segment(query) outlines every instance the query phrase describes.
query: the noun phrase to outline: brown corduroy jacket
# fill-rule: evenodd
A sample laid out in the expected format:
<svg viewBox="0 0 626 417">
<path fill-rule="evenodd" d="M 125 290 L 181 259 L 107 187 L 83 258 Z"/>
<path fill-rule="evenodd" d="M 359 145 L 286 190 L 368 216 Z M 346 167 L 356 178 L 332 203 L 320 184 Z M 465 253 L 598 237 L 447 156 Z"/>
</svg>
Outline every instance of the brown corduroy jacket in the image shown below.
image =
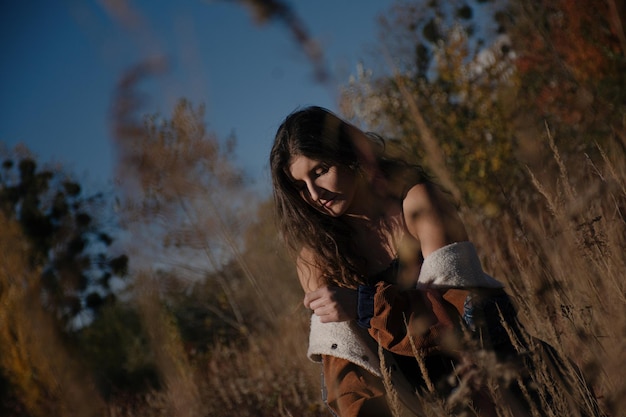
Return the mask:
<svg viewBox="0 0 626 417">
<path fill-rule="evenodd" d="M 378 282 L 374 298 L 374 314 L 370 321 L 369 333 L 381 346 L 399 357 L 415 360 L 415 354 L 424 359 L 442 354 L 451 357 L 455 355 L 454 346 L 449 343 L 453 334 L 458 330 L 464 302 L 468 292 L 460 289 L 450 289 L 445 291 L 431 290 L 401 290 L 396 286 L 383 282 Z M 328 406 L 340 417 L 366 417 L 373 416 L 384 417 L 392 415 L 386 399 L 386 393 L 382 379 L 374 375 L 357 365 L 345 359 L 324 355 L 322 359 Z"/>
</svg>

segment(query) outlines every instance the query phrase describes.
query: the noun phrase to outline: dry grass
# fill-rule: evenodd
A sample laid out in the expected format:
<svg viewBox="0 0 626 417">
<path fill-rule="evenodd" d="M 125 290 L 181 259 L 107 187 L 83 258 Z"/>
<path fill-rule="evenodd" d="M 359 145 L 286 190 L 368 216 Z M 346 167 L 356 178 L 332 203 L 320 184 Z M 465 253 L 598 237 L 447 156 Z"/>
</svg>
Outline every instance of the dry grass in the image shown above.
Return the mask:
<svg viewBox="0 0 626 417">
<path fill-rule="evenodd" d="M 154 142 L 164 148 L 146 147 L 135 155 L 137 141 L 125 146 L 125 178 L 135 179 L 132 196 L 148 181 L 163 180 L 153 187 L 155 199 L 169 197 L 165 203 L 180 202 L 181 183 L 189 183 L 200 189 L 200 209 L 190 215 L 173 203 L 181 224 L 196 232 L 217 230 L 246 277 L 236 283 L 226 278 L 219 282 L 233 313 L 233 327 L 243 326 L 247 337 L 241 344 L 218 342 L 200 353 L 188 349 L 168 307 L 145 279 L 135 299 L 150 343 L 145 355 L 153 355 L 161 385 L 141 393 L 117 392 L 107 397 L 97 391 L 88 371 L 72 357 L 74 351 L 53 329 L 49 320 L 37 305 L 36 272 L 30 270 L 24 261 L 27 249 L 15 225 L 0 217 L 0 351 L 3 376 L 12 383 L 11 404 L 0 404 L 0 412 L 10 416 L 37 416 L 42 415 L 132 417 L 180 416 L 329 416 L 321 401 L 319 367 L 305 358 L 309 316 L 300 305 L 301 294 L 293 272 L 272 236 L 271 215 L 264 213 L 249 240 L 248 253 L 239 253 L 239 235 L 228 228 L 230 222 L 213 214 L 203 223 L 199 214 L 228 213 L 230 208 L 219 206 L 216 199 L 204 200 L 212 184 L 197 186 L 198 176 L 189 170 L 189 160 L 173 159 L 165 171 L 161 152 L 184 136 L 189 139 L 188 156 L 192 161 L 215 161 L 210 178 L 224 179 L 229 166 L 221 167 L 224 159 L 202 132 L 173 128 L 164 135 L 153 132 Z M 560 356 L 573 360 L 564 366 L 565 381 L 552 380 L 550 366 L 534 349 L 527 354 L 539 365 L 530 385 L 523 383 L 522 393 L 540 386 L 541 398 L 530 414 L 542 416 L 575 416 L 578 409 L 592 409 L 596 397 L 605 413 L 615 417 L 626 416 L 626 381 L 623 376 L 626 357 L 626 157 L 622 148 L 599 149 L 596 156 L 561 157 L 549 130 L 546 139 L 554 157 L 554 170 L 527 173 L 535 192 L 520 196 L 509 196 L 509 209 L 493 219 L 473 210 L 464 210 L 462 214 L 487 271 L 507 284 L 507 289 L 517 303 L 520 320 L 532 335 L 552 345 Z M 496 361 L 490 353 L 478 349 L 470 352 L 476 370 L 470 378 L 460 379 L 458 392 L 444 405 L 430 398 L 430 415 L 448 415 L 471 396 L 471 384 L 483 384 L 497 400 L 498 416 L 516 416 L 505 384 L 516 381 L 517 371 Z M 143 123 L 136 123 L 133 96 L 121 95 L 115 114 L 117 139 L 136 139 L 146 134 Z M 317 50 L 297 21 L 289 26 L 316 66 L 318 75 L 323 74 Z M 248 1 L 264 20 L 279 10 L 278 17 L 289 21 L 289 9 L 267 9 L 269 2 Z M 215 267 L 225 263 L 212 261 L 211 241 L 194 235 L 193 243 L 205 251 L 208 263 Z M 423 137 L 432 137 L 409 93 L 405 93 Z M 175 223 L 161 211 L 158 216 L 142 213 L 141 219 L 152 229 L 156 219 L 168 227 Z M 271 326 L 249 326 L 257 317 L 244 317 L 243 310 L 259 312 L 257 316 L 272 321 Z M 442 162 L 437 173 L 452 190 L 457 190 Z M 592 396 L 578 380 L 577 366 L 596 393 Z M 433 139 L 428 149 L 432 160 L 443 161 Z M 130 85 L 143 76 L 139 70 L 128 81 Z M 146 172 L 145 162 L 154 162 L 155 172 Z M 181 127 L 190 127 L 181 110 Z M 191 178 L 161 176 L 162 171 Z M 176 192 L 170 195 L 161 192 L 165 186 Z M 185 257 L 176 261 L 188 267 Z M 144 158 L 154 149 L 153 160 Z M 144 171 L 131 172 L 140 165 Z"/>
<path fill-rule="evenodd" d="M 148 185 L 157 177 L 162 183 L 146 188 L 153 199 L 166 196 L 152 191 L 168 189 L 173 197 L 157 205 L 137 205 L 154 211 L 138 215 L 139 223 L 153 228 L 156 218 L 168 237 L 185 234 L 175 247 L 162 246 L 158 252 L 143 251 L 165 265 L 165 254 L 185 253 L 181 248 L 195 250 L 194 265 L 185 264 L 185 259 L 171 259 L 172 275 L 185 278 L 184 270 L 206 263 L 205 275 L 226 264 L 231 269 L 208 275 L 223 294 L 206 298 L 224 304 L 207 306 L 207 311 L 220 313 L 230 331 L 239 331 L 236 341 L 215 340 L 198 351 L 190 348 L 171 309 L 172 291 L 185 303 L 184 292 L 192 288 L 184 278 L 179 285 L 168 285 L 159 274 L 147 268 L 135 273 L 134 303 L 138 306 L 147 338 L 146 356 L 153 357 L 161 385 L 140 393 L 116 392 L 108 397 L 98 393 L 83 366 L 71 356 L 76 350 L 51 332 L 25 283 L 15 279 L 21 273 L 35 275 L 24 266 L 18 231 L 4 227 L 2 283 L 2 304 L 4 372 L 18 388 L 9 399 L 15 402 L 0 409 L 11 415 L 78 415 L 139 416 L 324 416 L 329 414 L 321 402 L 319 366 L 309 362 L 305 355 L 308 332 L 308 313 L 304 310 L 293 266 L 277 240 L 270 205 L 262 205 L 256 225 L 215 215 L 231 213 L 228 207 L 215 206 L 215 193 L 228 194 L 230 189 L 214 189 L 232 174 L 227 162 L 209 147 L 209 156 L 226 164 L 223 170 L 200 170 L 207 179 L 216 178 L 207 190 L 197 186 L 196 175 L 187 176 L 189 163 L 181 163 L 180 140 L 177 147 L 163 146 L 154 158 L 169 157 L 181 176 L 142 177 Z M 478 210 L 462 209 L 464 221 L 489 273 L 505 282 L 519 309 L 519 318 L 532 336 L 552 344 L 559 356 L 573 360 L 563 365 L 564 381 L 556 381 L 541 349 L 530 349 L 529 355 L 537 366 L 536 375 L 520 384 L 522 396 L 540 387 L 533 415 L 576 416 L 579 409 L 593 409 L 596 398 L 610 417 L 626 414 L 626 384 L 622 376 L 626 355 L 626 255 L 626 157 L 619 147 L 598 150 L 597 154 L 562 158 L 549 130 L 545 138 L 554 160 L 554 168 L 538 173 L 528 170 L 526 195 L 508 195 L 509 207 L 497 217 L 488 217 Z M 472 377 L 490 390 L 500 416 L 516 416 L 514 401 L 505 385 L 516 382 L 516 373 L 479 350 L 471 357 L 478 370 Z M 145 137 L 138 126 L 132 135 L 145 139 L 144 148 L 154 152 L 154 139 L 179 135 L 190 138 L 186 155 L 199 165 L 207 160 L 193 151 L 196 141 L 205 147 L 213 138 L 198 134 L 182 109 L 171 129 Z M 445 404 L 426 398 L 434 415 L 470 415 L 468 381 L 461 379 L 456 395 Z M 148 156 L 132 141 L 137 157 L 127 162 L 131 171 L 146 165 L 129 165 Z M 596 393 L 595 397 L 580 382 L 576 367 L 581 370 Z M 231 250 L 233 263 L 215 262 L 216 253 L 223 256 Z M 191 184 L 190 192 L 180 184 Z M 161 244 L 155 236 L 150 244 Z M 242 241 L 248 250 L 239 251 Z"/>
<path fill-rule="evenodd" d="M 624 279 L 626 244 L 626 156 L 616 150 L 601 150 L 596 157 L 582 155 L 566 167 L 554 145 L 555 175 L 528 175 L 534 183 L 536 200 L 511 196 L 509 211 L 496 218 L 483 217 L 480 212 L 468 210 L 462 213 L 471 237 L 478 247 L 486 270 L 505 282 L 518 307 L 520 319 L 531 335 L 552 344 L 559 356 L 573 360 L 563 366 L 564 381 L 554 380 L 550 362 L 539 356 L 541 349 L 528 352 L 538 370 L 521 384 L 522 395 L 539 387 L 540 397 L 530 415 L 577 416 L 580 409 L 593 409 L 596 397 L 604 411 L 612 417 L 626 414 L 626 385 L 622 372 L 626 357 L 626 283 Z M 39 333 L 39 341 L 25 320 L 45 320 L 19 304 L 24 297 L 6 273 L 3 283 L 3 320 L 18 320 L 20 335 L 4 334 L 16 343 L 8 351 L 22 359 L 13 361 L 30 369 L 15 368 L 13 380 L 19 388 L 13 395 L 21 405 L 6 408 L 8 415 L 34 416 L 51 409 L 60 416 L 75 415 L 79 403 L 92 415 L 124 417 L 183 416 L 329 416 L 321 401 L 319 366 L 309 362 L 305 355 L 308 332 L 308 314 L 300 303 L 301 296 L 294 273 L 276 241 L 267 207 L 252 232 L 248 251 L 240 257 L 271 299 L 249 286 L 249 280 L 230 282 L 239 303 L 263 317 L 263 309 L 269 305 L 276 314 L 273 326 L 247 326 L 244 342 L 212 344 L 200 353 L 189 349 L 159 291 L 150 290 L 150 281 L 145 281 L 137 299 L 150 347 L 162 385 L 142 393 L 117 392 L 106 398 L 95 391 L 88 375 L 53 334 Z M 497 400 L 498 416 L 516 416 L 510 393 L 504 387 L 518 378 L 514 368 L 496 362 L 487 352 L 476 350 L 471 353 L 475 368 L 471 378 L 460 378 L 457 393 L 445 404 L 426 398 L 433 415 L 471 415 L 466 406 L 473 385 L 486 387 Z M 579 383 L 578 367 L 595 392 L 592 396 L 585 385 Z M 44 335 L 48 342 L 46 356 L 39 343 Z M 6 227 L 4 237 L 13 240 Z M 7 248 L 19 249 L 5 241 Z"/>
<path fill-rule="evenodd" d="M 537 178 L 533 179 L 537 194 L 543 201 L 532 209 L 511 204 L 510 211 L 488 221 L 476 211 L 463 213 L 470 233 L 480 250 L 486 270 L 505 282 L 519 309 L 519 318 L 531 335 L 552 345 L 559 356 L 573 361 L 554 364 L 546 359 L 546 353 L 534 339 L 527 342 L 531 349 L 527 354 L 536 366 L 536 372 L 520 383 L 522 395 L 530 396 L 531 390 L 539 395 L 530 411 L 532 415 L 570 416 L 592 414 L 597 399 L 603 411 L 612 416 L 622 416 L 626 410 L 626 387 L 622 375 L 626 345 L 626 290 L 624 281 L 626 222 L 624 218 L 624 185 L 626 158 L 617 153 L 611 153 L 613 160 L 604 153 L 600 160 L 592 163 L 583 154 L 584 169 L 578 171 L 575 179 L 569 177 L 554 145 L 557 175 L 549 178 L 553 183 L 541 183 Z M 203 415 L 270 415 L 299 416 L 328 415 L 320 402 L 317 367 L 306 360 L 307 318 L 301 309 L 293 316 L 293 303 L 278 312 L 280 324 L 272 331 L 261 334 L 251 334 L 246 347 L 214 346 L 205 358 L 196 362 L 193 371 L 196 376 Z M 468 410 L 459 411 L 458 404 L 466 404 L 471 391 L 469 384 L 483 384 L 497 400 L 497 411 L 499 416 L 518 416 L 515 400 L 505 386 L 518 380 L 517 370 L 498 362 L 487 352 L 476 350 L 471 360 L 478 365 L 472 381 L 462 380 L 456 395 L 446 405 L 430 401 L 434 415 L 470 415 Z M 286 282 L 294 276 L 261 277 L 262 282 L 274 282 L 275 288 L 292 289 L 288 299 L 299 299 L 298 290 Z M 596 394 L 589 393 L 577 370 L 581 370 Z M 564 375 L 562 380 L 554 380 L 555 372 Z M 262 270 L 267 266 L 252 265 Z"/>
<path fill-rule="evenodd" d="M 583 154 L 571 163 L 569 171 L 576 169 L 576 175 L 570 175 L 549 133 L 548 140 L 554 156 L 557 174 L 541 181 L 530 171 L 531 179 L 542 202 L 539 209 L 511 205 L 510 211 L 484 228 L 479 216 L 466 213 L 466 219 L 482 254 L 485 268 L 491 273 L 507 282 L 508 290 L 514 297 L 519 309 L 519 318 L 531 333 L 555 347 L 559 354 L 572 360 L 582 371 L 592 386 L 604 410 L 610 415 L 620 416 L 626 413 L 625 388 L 622 375 L 626 356 L 626 319 L 623 313 L 626 309 L 626 283 L 623 278 L 626 270 L 626 219 L 624 210 L 626 206 L 624 155 L 617 148 L 610 159 L 605 152 L 598 152 L 602 156 L 598 162 Z M 539 381 L 558 396 L 565 388 L 558 385 L 551 387 L 549 381 Z M 587 401 L 592 401 L 590 393 L 573 391 L 572 396 Z M 578 377 L 570 366 L 566 373 L 574 380 Z"/>
<path fill-rule="evenodd" d="M 3 375 L 12 385 L 11 404 L 3 404 L 0 411 L 13 416 L 37 416 L 52 413 L 59 416 L 92 415 L 123 417 L 164 416 L 329 416 L 321 401 L 319 368 L 305 357 L 309 314 L 303 309 L 294 269 L 276 237 L 270 204 L 261 205 L 256 224 L 249 224 L 250 212 L 241 202 L 236 173 L 217 145 L 217 139 L 202 128 L 202 113 L 182 102 L 170 124 L 145 126 L 132 118 L 132 111 L 118 102 L 121 114 L 118 132 L 124 172 L 132 184 L 126 188 L 128 201 L 137 203 L 128 223 L 136 222 L 134 230 L 150 232 L 147 239 L 134 242 L 154 262 L 172 267 L 172 275 L 181 278 L 189 268 L 205 273 L 216 297 L 224 303 L 206 308 L 238 334 L 237 341 L 208 343 L 199 351 L 189 347 L 168 304 L 173 299 L 167 291 L 186 291 L 190 285 L 167 285 L 148 267 L 135 274 L 135 300 L 147 337 L 146 355 L 153 358 L 161 385 L 142 392 L 98 393 L 88 371 L 72 357 L 76 350 L 46 325 L 50 320 L 35 306 L 37 297 L 30 282 L 36 280 L 36 271 L 29 271 L 24 261 L 27 255 L 15 226 L 1 220 L 0 301 Z M 519 318 L 531 336 L 554 346 L 557 356 L 572 359 L 553 365 L 536 339 L 516 341 L 536 370 L 521 380 L 515 368 L 498 362 L 491 353 L 478 349 L 468 350 L 468 357 L 475 366 L 472 373 L 459 376 L 457 391 L 444 403 L 428 394 L 423 397 L 426 415 L 473 415 L 469 404 L 474 386 L 483 386 L 496 401 L 497 416 L 519 416 L 516 398 L 538 394 L 529 412 L 533 416 L 563 416 L 592 415 L 596 400 L 609 416 L 626 416 L 626 382 L 622 376 L 626 357 L 626 156 L 621 148 L 599 149 L 596 155 L 561 156 L 549 129 L 546 138 L 555 166 L 542 172 L 527 171 L 530 187 L 521 195 L 506 195 L 510 205 L 495 218 L 476 210 L 461 210 L 472 241 L 477 245 L 485 270 L 504 282 L 518 307 Z M 506 385 L 518 383 L 520 392 L 513 397 Z M 144 250 L 149 245 L 158 245 L 160 252 Z M 579 368 L 590 386 L 581 383 Z M 555 369 L 563 378 L 554 380 Z"/>
<path fill-rule="evenodd" d="M 149 344 L 145 354 L 153 357 L 161 385 L 141 393 L 116 392 L 109 396 L 97 393 L 88 373 L 72 356 L 74 350 L 45 326 L 47 320 L 33 304 L 32 291 L 13 278 L 22 270 L 29 274 L 20 251 L 18 231 L 4 227 L 4 267 L 1 271 L 2 321 L 10 326 L 2 330 L 5 374 L 17 388 L 10 398 L 16 402 L 2 409 L 9 415 L 36 416 L 52 409 L 58 416 L 93 415 L 134 417 L 147 416 L 321 416 L 329 414 L 321 402 L 319 366 L 309 362 L 305 355 L 308 329 L 308 315 L 300 301 L 302 297 L 293 268 L 276 239 L 270 205 L 263 205 L 258 223 L 247 229 L 247 251 L 236 254 L 236 259 L 245 274 L 225 273 L 223 285 L 228 287 L 245 323 L 237 342 L 219 342 L 205 346 L 201 352 L 189 348 L 167 303 L 167 289 L 153 280 L 136 277 L 135 297 Z M 597 398 L 603 410 L 612 417 L 626 414 L 626 384 L 622 375 L 626 356 L 626 283 L 623 278 L 626 267 L 626 155 L 617 149 L 599 149 L 596 156 L 580 155 L 565 162 L 549 133 L 546 138 L 554 156 L 554 171 L 527 173 L 535 190 L 527 195 L 509 196 L 509 209 L 493 219 L 475 210 L 462 210 L 464 220 L 488 272 L 505 282 L 519 309 L 519 318 L 531 335 L 553 345 L 558 356 L 573 360 L 562 364 L 563 381 L 552 378 L 555 373 L 539 344 L 529 342 L 521 349 L 534 362 L 536 372 L 519 384 L 522 397 L 538 392 L 531 415 L 576 416 L 593 409 Z M 480 349 L 468 353 L 476 366 L 471 378 L 459 378 L 459 388 L 446 404 L 424 397 L 432 415 L 472 415 L 467 406 L 474 385 L 484 386 L 497 401 L 498 416 L 516 416 L 513 397 L 505 387 L 519 378 L 515 371 Z M 595 392 L 594 397 L 580 381 L 579 368 Z"/>
</svg>

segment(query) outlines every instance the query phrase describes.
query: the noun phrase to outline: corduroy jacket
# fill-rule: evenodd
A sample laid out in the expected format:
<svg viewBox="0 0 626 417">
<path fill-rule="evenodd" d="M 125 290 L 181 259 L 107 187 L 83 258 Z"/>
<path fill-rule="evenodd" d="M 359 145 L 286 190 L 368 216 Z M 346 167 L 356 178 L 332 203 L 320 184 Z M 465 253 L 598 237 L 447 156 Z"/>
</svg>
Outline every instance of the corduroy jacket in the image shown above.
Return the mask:
<svg viewBox="0 0 626 417">
<path fill-rule="evenodd" d="M 389 372 L 400 404 L 405 415 L 419 416 L 421 407 L 414 393 L 418 389 L 425 389 L 425 376 L 434 385 L 441 384 L 451 370 L 456 354 L 452 336 L 458 331 L 463 304 L 468 292 L 464 290 L 450 289 L 445 291 L 431 290 L 401 290 L 396 286 L 380 281 L 374 287 L 374 313 L 369 322 L 369 329 L 364 329 L 351 322 L 322 324 L 313 316 L 309 352 L 311 359 L 322 362 L 327 404 L 334 413 L 341 417 L 392 416 L 381 372 Z M 416 359 L 416 355 L 424 360 L 421 369 Z"/>
</svg>

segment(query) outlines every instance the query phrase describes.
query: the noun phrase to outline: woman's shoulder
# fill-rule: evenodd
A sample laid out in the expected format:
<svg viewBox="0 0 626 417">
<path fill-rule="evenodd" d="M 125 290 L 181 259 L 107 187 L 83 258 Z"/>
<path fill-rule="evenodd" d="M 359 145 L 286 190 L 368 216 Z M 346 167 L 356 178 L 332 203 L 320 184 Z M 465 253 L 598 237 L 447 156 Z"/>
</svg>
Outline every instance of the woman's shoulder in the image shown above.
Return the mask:
<svg viewBox="0 0 626 417">
<path fill-rule="evenodd" d="M 418 183 L 411 186 L 404 192 L 402 201 L 403 211 L 407 214 L 416 212 L 433 206 L 435 201 L 432 186 L 426 183 Z"/>
<path fill-rule="evenodd" d="M 435 184 L 429 183 L 421 183 L 413 186 L 408 190 L 403 201 L 403 213 L 405 224 L 409 232 L 420 241 L 424 255 L 437 248 L 453 242 L 467 240 L 467 234 L 462 221 L 457 213 L 457 209 L 449 194 Z"/>
<path fill-rule="evenodd" d="M 441 212 L 456 212 L 456 207 L 452 200 L 452 196 L 436 184 L 429 182 L 422 182 L 410 186 L 405 192 L 403 196 L 403 210 L 407 213 L 423 210 L 435 210 Z"/>
</svg>

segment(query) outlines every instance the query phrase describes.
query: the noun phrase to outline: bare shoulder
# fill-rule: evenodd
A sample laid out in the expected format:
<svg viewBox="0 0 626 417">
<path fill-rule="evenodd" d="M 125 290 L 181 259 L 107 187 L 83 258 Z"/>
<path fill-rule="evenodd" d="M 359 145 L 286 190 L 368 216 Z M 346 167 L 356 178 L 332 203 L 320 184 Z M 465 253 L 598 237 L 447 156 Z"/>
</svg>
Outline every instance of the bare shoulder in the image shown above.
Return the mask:
<svg viewBox="0 0 626 417">
<path fill-rule="evenodd" d="M 425 256 L 432 251 L 447 244 L 458 241 L 467 240 L 467 236 L 464 225 L 458 215 L 456 207 L 451 198 L 446 192 L 434 184 L 423 183 L 414 185 L 408 191 L 403 201 L 403 208 L 405 224 L 409 232 L 420 241 Z"/>
<path fill-rule="evenodd" d="M 306 293 L 314 291 L 322 285 L 322 274 L 320 269 L 317 265 L 313 251 L 307 247 L 303 247 L 298 256 L 296 262 L 297 273 L 302 287 L 305 292 Z"/>
<path fill-rule="evenodd" d="M 425 209 L 432 208 L 433 203 L 433 199 L 431 195 L 430 186 L 421 182 L 411 187 L 406 194 L 403 200 L 403 208 L 405 215 L 409 213 L 415 214 L 415 213 Z"/>
<path fill-rule="evenodd" d="M 406 217 L 411 218 L 425 214 L 444 216 L 450 213 L 456 213 L 456 209 L 449 196 L 437 186 L 433 184 L 421 183 L 411 187 L 406 194 L 403 201 L 403 210 Z"/>
</svg>

